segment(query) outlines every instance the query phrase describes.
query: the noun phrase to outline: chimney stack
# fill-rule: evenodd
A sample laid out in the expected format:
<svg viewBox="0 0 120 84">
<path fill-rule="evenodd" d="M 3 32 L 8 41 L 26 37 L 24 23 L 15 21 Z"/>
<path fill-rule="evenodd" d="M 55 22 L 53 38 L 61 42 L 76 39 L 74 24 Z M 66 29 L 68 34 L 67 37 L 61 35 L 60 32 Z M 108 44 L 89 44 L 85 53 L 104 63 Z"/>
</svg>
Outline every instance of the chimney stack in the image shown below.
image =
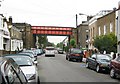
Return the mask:
<svg viewBox="0 0 120 84">
<path fill-rule="evenodd" d="M 12 16 L 9 16 L 9 24 L 12 25 Z"/>
</svg>

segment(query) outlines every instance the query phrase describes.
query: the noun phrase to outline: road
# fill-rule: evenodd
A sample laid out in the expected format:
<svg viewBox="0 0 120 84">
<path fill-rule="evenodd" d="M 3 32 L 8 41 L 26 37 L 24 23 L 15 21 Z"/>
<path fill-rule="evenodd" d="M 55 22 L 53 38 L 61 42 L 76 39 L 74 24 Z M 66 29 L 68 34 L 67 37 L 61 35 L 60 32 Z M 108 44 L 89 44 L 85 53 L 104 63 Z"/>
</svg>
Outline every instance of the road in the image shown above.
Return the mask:
<svg viewBox="0 0 120 84">
<path fill-rule="evenodd" d="M 38 70 L 41 82 L 117 82 L 120 80 L 118 79 L 114 79 L 110 78 L 109 74 L 107 73 L 98 73 L 93 70 L 88 69 L 85 67 L 85 63 L 83 62 L 74 62 L 65 60 L 65 54 L 56 54 L 56 56 L 54 57 L 46 57 L 43 55 L 38 57 Z"/>
</svg>

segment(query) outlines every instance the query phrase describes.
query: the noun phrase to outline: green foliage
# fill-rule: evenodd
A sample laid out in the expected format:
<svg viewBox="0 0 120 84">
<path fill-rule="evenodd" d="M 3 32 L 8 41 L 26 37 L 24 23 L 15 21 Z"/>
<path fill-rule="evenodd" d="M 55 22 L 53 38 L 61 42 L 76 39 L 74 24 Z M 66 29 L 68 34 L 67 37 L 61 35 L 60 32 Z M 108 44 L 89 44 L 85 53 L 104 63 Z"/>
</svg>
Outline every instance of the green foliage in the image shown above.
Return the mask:
<svg viewBox="0 0 120 84">
<path fill-rule="evenodd" d="M 65 52 L 68 52 L 69 50 L 69 46 L 65 46 Z"/>
<path fill-rule="evenodd" d="M 51 46 L 55 47 L 55 44 L 50 42 L 47 42 L 46 46 Z"/>
<path fill-rule="evenodd" d="M 57 47 L 62 49 L 63 47 L 63 43 L 61 42 L 59 43 L 58 43 L 56 47 Z"/>
<path fill-rule="evenodd" d="M 40 45 L 40 49 L 41 47 L 45 48 L 47 43 L 47 36 L 43 36 L 39 35 L 38 38 L 39 38 L 38 41 Z M 43 45 L 43 46 L 42 47 L 42 45 Z"/>
<path fill-rule="evenodd" d="M 76 43 L 75 39 L 71 39 L 70 41 L 70 45 L 74 47 L 76 47 Z"/>
<path fill-rule="evenodd" d="M 60 47 L 60 43 L 59 42 L 56 46 L 56 47 Z"/>
<path fill-rule="evenodd" d="M 101 51 L 102 51 L 106 50 L 108 53 L 113 52 L 117 52 L 117 38 L 114 33 L 109 33 L 111 34 L 98 36 L 94 39 L 94 46 L 97 48 Z"/>
</svg>

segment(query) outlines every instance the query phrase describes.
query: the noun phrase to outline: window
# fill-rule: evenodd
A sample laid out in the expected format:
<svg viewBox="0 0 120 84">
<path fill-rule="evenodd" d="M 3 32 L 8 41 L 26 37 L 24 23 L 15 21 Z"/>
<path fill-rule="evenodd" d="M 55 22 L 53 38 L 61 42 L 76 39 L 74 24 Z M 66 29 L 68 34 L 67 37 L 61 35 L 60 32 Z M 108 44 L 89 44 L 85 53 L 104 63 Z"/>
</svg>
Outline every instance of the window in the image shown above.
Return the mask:
<svg viewBox="0 0 120 84">
<path fill-rule="evenodd" d="M 4 27 L 3 26 L 3 21 L 1 17 L 0 18 L 0 28 Z"/>
<path fill-rule="evenodd" d="M 13 84 L 17 82 L 21 82 L 20 81 L 16 73 L 11 66 L 10 66 L 8 70 L 8 81 Z"/>
<path fill-rule="evenodd" d="M 106 34 L 107 28 L 106 30 L 106 25 L 104 25 L 104 35 Z"/>
<path fill-rule="evenodd" d="M 14 41 L 10 41 L 13 43 L 11 43 L 12 47 L 12 50 L 14 50 Z"/>
<path fill-rule="evenodd" d="M 86 40 L 88 40 L 89 36 L 87 34 L 86 36 Z"/>
<path fill-rule="evenodd" d="M 92 36 L 93 38 L 94 36 L 94 34 L 95 28 L 93 27 L 92 33 L 93 31 Z"/>
<path fill-rule="evenodd" d="M 98 30 L 99 28 L 99 37 L 101 34 L 101 28 L 99 26 Z"/>
<path fill-rule="evenodd" d="M 111 59 L 110 56 L 106 55 L 97 55 L 97 59 L 99 59 L 106 60 L 104 59 L 109 60 Z"/>
<path fill-rule="evenodd" d="M 79 49 L 71 49 L 71 53 L 81 53 L 83 52 Z"/>
<path fill-rule="evenodd" d="M 116 60 L 119 62 L 120 62 L 120 58 L 119 56 Z"/>
<path fill-rule="evenodd" d="M 110 32 L 113 32 L 113 25 L 114 24 L 110 23 Z"/>
<path fill-rule="evenodd" d="M 23 72 L 22 73 L 22 69 L 21 71 L 20 69 L 18 74 L 20 78 L 23 83 L 27 82 L 27 80 Z"/>
</svg>

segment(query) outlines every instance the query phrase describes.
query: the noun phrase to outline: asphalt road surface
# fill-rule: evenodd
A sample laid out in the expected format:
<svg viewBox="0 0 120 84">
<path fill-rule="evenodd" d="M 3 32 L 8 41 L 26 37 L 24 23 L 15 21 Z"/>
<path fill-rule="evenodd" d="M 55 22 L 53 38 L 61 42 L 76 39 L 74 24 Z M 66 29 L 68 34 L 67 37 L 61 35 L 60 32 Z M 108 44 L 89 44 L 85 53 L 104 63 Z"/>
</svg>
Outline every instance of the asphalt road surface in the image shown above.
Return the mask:
<svg viewBox="0 0 120 84">
<path fill-rule="evenodd" d="M 82 62 L 69 61 L 65 59 L 65 54 L 56 54 L 56 56 L 54 57 L 45 57 L 44 54 L 43 55 L 38 57 L 38 70 L 41 83 L 42 82 L 119 82 L 120 80 L 120 79 L 114 79 L 110 78 L 109 74 L 107 73 L 101 72 L 103 73 L 98 73 L 93 70 L 89 69 L 88 70 L 85 66 L 85 64 L 86 63 Z"/>
</svg>

